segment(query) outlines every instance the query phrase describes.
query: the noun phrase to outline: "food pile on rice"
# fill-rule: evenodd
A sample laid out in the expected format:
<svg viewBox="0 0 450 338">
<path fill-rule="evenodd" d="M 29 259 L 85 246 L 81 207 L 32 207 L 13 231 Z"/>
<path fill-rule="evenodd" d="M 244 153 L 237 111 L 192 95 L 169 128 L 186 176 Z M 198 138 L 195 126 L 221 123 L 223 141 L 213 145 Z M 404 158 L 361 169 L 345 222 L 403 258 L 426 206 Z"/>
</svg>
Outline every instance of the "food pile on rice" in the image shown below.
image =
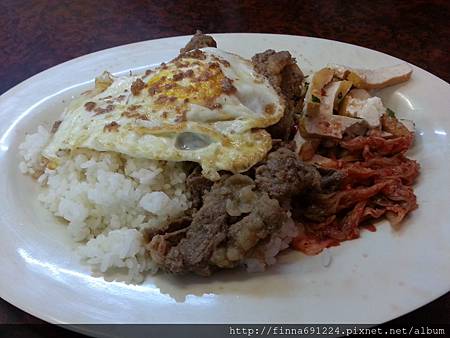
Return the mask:
<svg viewBox="0 0 450 338">
<path fill-rule="evenodd" d="M 379 98 L 371 96 L 370 90 L 406 81 L 412 73 L 408 65 L 401 65 L 370 72 L 338 66 L 327 67 L 306 78 L 289 52 L 268 50 L 255 55 L 250 61 L 219 50 L 211 37 L 198 32 L 174 60 L 140 76 L 116 78 L 107 73 L 96 79 L 96 87 L 71 105 L 49 131 L 40 126 L 35 134 L 27 135 L 20 147 L 20 170 L 36 179 L 43 187 L 38 200 L 65 224 L 83 260 L 101 273 L 117 269 L 127 270 L 127 282 L 141 282 L 147 272 L 192 273 L 207 276 L 221 269 L 244 267 L 249 271 L 261 271 L 275 263 L 277 254 L 290 247 L 308 254 L 316 254 L 343 241 L 357 238 L 362 228 L 374 230 L 374 222 L 384 216 L 396 227 L 417 205 L 412 186 L 419 173 L 419 165 L 404 155 L 413 144 L 414 130 L 411 122 L 398 120 L 393 112 L 385 108 Z"/>
</svg>

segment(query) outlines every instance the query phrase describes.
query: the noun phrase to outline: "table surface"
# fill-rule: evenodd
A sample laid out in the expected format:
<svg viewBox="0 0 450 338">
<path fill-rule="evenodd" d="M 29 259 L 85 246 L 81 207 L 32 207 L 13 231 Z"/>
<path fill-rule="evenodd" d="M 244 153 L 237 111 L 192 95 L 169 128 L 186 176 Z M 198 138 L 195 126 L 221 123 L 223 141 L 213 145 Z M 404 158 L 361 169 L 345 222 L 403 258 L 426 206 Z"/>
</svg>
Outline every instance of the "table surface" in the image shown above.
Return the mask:
<svg viewBox="0 0 450 338">
<path fill-rule="evenodd" d="M 387 53 L 423 68 L 448 82 L 450 81 L 450 2 L 445 0 L 425 1 L 379 1 L 376 5 L 372 2 L 338 1 L 230 1 L 142 1 L 130 0 L 113 2 L 105 0 L 81 0 L 77 1 L 39 0 L 30 1 L 4 0 L 0 3 L 0 94 L 36 73 L 73 58 L 107 48 L 139 41 L 173 36 L 191 34 L 197 29 L 211 33 L 243 32 L 276 33 L 320 37 L 359 45 Z M 450 292 L 437 300 L 413 312 L 395 320 L 394 324 L 423 323 L 450 323 Z M 0 299 L 0 323 L 42 323 L 39 319 L 31 316 Z M 54 336 L 59 327 L 43 335 L 26 332 L 27 337 Z M 69 334 L 73 337 L 82 337 L 77 334 Z"/>
</svg>

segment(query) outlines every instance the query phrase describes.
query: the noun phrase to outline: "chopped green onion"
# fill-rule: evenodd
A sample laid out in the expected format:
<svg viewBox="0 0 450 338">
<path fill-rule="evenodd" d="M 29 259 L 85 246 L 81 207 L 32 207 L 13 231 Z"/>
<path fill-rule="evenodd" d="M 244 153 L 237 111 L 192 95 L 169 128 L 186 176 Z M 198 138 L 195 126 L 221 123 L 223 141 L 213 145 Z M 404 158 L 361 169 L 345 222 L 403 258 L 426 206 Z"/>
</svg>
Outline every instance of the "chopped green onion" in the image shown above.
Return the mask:
<svg viewBox="0 0 450 338">
<path fill-rule="evenodd" d="M 396 117 L 396 113 L 392 110 L 390 108 L 386 108 L 387 115 L 390 117 Z"/>
</svg>

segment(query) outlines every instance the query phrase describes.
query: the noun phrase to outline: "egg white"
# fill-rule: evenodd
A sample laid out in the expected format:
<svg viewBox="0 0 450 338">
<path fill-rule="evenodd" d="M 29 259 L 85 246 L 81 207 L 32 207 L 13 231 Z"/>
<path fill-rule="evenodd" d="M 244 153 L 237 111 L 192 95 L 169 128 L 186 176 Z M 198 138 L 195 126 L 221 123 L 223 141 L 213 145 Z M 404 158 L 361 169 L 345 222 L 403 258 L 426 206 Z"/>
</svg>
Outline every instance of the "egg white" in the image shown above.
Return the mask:
<svg viewBox="0 0 450 338">
<path fill-rule="evenodd" d="M 266 79 L 254 70 L 251 63 L 237 55 L 213 48 L 203 48 L 200 53 L 188 53 L 141 76 L 104 77 L 97 80 L 95 89 L 83 95 L 65 111 L 61 124 L 47 147 L 43 150 L 43 155 L 54 162 L 58 163 L 58 151 L 85 148 L 100 151 L 114 151 L 134 157 L 160 160 L 197 162 L 202 166 L 204 176 L 217 180 L 220 169 L 236 173 L 245 171 L 264 158 L 271 147 L 271 136 L 263 129 L 281 120 L 285 107 L 283 100 Z M 132 90 L 132 86 L 141 81 L 146 86 L 139 91 Z M 188 74 L 180 79 L 181 74 Z"/>
</svg>

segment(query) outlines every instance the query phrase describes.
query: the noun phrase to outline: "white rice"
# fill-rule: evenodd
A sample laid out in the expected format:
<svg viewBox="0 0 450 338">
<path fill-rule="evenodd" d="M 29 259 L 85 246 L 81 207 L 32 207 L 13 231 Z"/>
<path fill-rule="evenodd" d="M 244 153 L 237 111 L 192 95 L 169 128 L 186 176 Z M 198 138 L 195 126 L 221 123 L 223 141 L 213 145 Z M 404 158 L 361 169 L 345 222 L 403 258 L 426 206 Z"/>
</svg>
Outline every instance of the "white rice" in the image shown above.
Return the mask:
<svg viewBox="0 0 450 338">
<path fill-rule="evenodd" d="M 49 141 L 50 137 L 50 133 L 43 127 L 39 125 L 37 132 L 33 134 L 27 135 L 23 143 L 19 145 L 19 151 L 23 161 L 20 161 L 19 168 L 22 173 L 31 175 L 35 175 L 37 169 L 41 167 L 41 151 L 46 145 Z"/>
<path fill-rule="evenodd" d="M 252 255 L 244 260 L 244 264 L 248 272 L 260 272 L 265 271 L 267 267 L 276 263 L 276 257 L 278 253 L 288 248 L 290 243 L 298 234 L 298 229 L 293 220 L 291 219 L 289 213 L 289 218 L 281 227 L 277 232 L 273 233 L 268 241 L 258 247 Z"/>
<path fill-rule="evenodd" d="M 50 139 L 50 132 L 39 126 L 37 133 L 28 135 L 19 148 L 20 154 L 23 159 L 19 166 L 21 172 L 37 177 L 38 182 L 44 187 L 38 197 L 44 206 L 55 215 L 65 220 L 72 239 L 79 244 L 79 252 L 83 259 L 95 269 L 103 272 L 116 268 L 126 268 L 129 282 L 141 282 L 144 272 L 156 270 L 144 248 L 144 230 L 162 228 L 181 215 L 190 207 L 185 190 L 185 176 L 180 163 L 137 159 L 109 152 L 81 151 L 63 154 L 59 166 L 54 170 L 44 169 L 45 164 L 40 154 Z"/>
</svg>

